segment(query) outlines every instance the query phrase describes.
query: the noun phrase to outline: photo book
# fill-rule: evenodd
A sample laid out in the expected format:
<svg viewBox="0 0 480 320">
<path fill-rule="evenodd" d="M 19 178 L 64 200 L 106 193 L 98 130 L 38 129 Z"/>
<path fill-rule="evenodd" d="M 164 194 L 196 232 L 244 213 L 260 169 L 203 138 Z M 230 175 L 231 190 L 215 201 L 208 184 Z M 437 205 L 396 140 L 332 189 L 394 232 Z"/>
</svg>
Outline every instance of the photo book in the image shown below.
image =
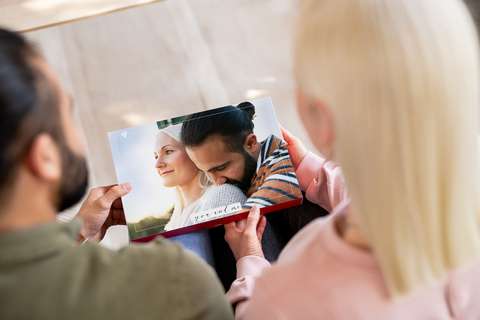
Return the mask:
<svg viewBox="0 0 480 320">
<path fill-rule="evenodd" d="M 243 219 L 247 216 L 250 208 L 257 206 L 263 214 L 301 204 L 302 195 L 292 162 L 280 129 L 271 98 L 262 98 L 216 108 L 211 108 L 191 114 L 158 121 L 149 125 L 138 126 L 109 132 L 109 139 L 117 177 L 119 183 L 129 182 L 132 186 L 132 191 L 122 199 L 130 240 L 135 241 L 148 241 L 159 235 L 170 237 Z"/>
</svg>

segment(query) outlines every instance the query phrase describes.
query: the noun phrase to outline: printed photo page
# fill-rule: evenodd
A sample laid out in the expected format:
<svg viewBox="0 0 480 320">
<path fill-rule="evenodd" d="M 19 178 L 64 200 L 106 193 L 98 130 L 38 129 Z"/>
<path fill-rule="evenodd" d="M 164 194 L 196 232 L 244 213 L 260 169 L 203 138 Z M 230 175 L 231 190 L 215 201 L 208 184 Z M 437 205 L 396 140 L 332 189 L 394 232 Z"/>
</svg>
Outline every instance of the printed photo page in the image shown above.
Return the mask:
<svg viewBox="0 0 480 320">
<path fill-rule="evenodd" d="M 131 182 L 132 192 L 122 199 L 130 240 L 147 241 L 159 234 L 168 237 L 216 226 L 245 218 L 250 208 L 257 205 L 263 214 L 301 204 L 302 195 L 292 162 L 280 129 L 271 98 L 263 98 L 210 109 L 191 114 L 163 120 L 147 125 L 118 130 L 108 133 L 118 182 Z"/>
</svg>

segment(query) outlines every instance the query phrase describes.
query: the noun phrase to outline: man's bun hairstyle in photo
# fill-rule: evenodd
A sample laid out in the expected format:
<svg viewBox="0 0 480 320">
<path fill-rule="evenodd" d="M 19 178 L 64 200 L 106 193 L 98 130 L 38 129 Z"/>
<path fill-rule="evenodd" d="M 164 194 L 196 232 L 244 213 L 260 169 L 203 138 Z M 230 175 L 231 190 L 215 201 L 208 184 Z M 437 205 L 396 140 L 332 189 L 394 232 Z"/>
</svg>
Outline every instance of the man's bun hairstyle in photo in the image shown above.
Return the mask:
<svg viewBox="0 0 480 320">
<path fill-rule="evenodd" d="M 235 106 L 228 106 L 200 112 L 187 116 L 182 126 L 181 139 L 183 144 L 188 147 L 195 147 L 204 143 L 208 137 L 215 135 L 219 135 L 223 138 L 230 151 L 238 152 L 242 151 L 245 138 L 248 134 L 253 133 L 254 125 L 253 121 L 255 113 L 255 106 L 250 102 L 243 102 Z"/>
</svg>

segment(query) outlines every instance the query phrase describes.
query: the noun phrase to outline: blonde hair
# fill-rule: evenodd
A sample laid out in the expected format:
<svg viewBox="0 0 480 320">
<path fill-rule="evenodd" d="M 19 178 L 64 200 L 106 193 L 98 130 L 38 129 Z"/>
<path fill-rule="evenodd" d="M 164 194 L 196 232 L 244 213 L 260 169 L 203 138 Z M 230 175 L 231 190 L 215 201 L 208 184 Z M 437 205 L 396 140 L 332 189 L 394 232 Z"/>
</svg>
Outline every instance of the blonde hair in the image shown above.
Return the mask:
<svg viewBox="0 0 480 320">
<path fill-rule="evenodd" d="M 343 168 L 352 200 L 352 210 L 358 215 L 362 230 L 367 237 L 392 297 L 408 293 L 418 286 L 428 285 L 445 278 L 449 270 L 464 265 L 480 255 L 479 213 L 479 161 L 477 140 L 479 97 L 479 57 L 475 28 L 466 8 L 459 0 L 313 0 L 302 3 L 297 29 L 295 60 L 296 74 L 299 87 L 303 92 L 326 103 L 334 115 L 336 136 L 335 157 Z"/>
</svg>

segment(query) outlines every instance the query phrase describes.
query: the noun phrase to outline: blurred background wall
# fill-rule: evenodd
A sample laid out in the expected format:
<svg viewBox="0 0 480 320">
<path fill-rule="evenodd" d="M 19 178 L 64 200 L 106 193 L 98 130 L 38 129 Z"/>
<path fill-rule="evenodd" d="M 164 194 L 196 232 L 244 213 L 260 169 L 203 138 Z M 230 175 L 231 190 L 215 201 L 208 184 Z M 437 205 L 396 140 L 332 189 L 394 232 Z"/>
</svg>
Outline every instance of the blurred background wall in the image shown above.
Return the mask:
<svg viewBox="0 0 480 320">
<path fill-rule="evenodd" d="M 292 32 L 296 0 L 177 0 L 155 1 L 151 4 L 135 7 L 135 5 L 153 2 L 148 0 L 0 0 L 0 25 L 27 31 L 25 36 L 37 43 L 75 101 L 77 121 L 85 136 L 91 173 L 91 185 L 104 185 L 116 183 L 116 179 L 106 132 L 193 112 L 210 107 L 232 104 L 248 99 L 265 96 L 272 97 L 280 123 L 305 141 L 311 147 L 301 126 L 295 110 L 295 91 L 292 70 Z M 120 227 L 112 238 L 106 238 L 106 244 L 126 244 L 126 231 Z M 467 0 L 476 18 L 480 18 L 480 0 Z M 64 220 L 70 219 L 76 212 L 76 207 L 60 216 Z M 93 17 L 78 20 L 86 16 Z"/>
<path fill-rule="evenodd" d="M 26 36 L 38 44 L 50 64 L 58 74 L 66 88 L 74 98 L 78 124 L 83 130 L 87 146 L 92 185 L 108 185 L 116 182 L 115 174 L 106 132 L 193 112 L 207 108 L 237 103 L 246 99 L 267 96 L 272 97 L 280 123 L 303 139 L 306 139 L 295 110 L 295 89 L 292 75 L 291 38 L 295 12 L 293 0 L 221 0 L 169 0 L 27 32 Z M 26 2 L 13 0 L 5 2 L 17 17 L 8 21 L 18 21 L 26 11 L 12 9 L 12 4 Z M 125 242 L 125 231 L 120 228 L 119 238 L 112 239 L 113 243 Z M 66 221 L 77 212 L 76 207 L 60 217 Z M 58 19 L 59 11 L 52 7 L 49 12 Z M 5 10 L 0 1 L 0 9 L 5 17 Z"/>
</svg>

